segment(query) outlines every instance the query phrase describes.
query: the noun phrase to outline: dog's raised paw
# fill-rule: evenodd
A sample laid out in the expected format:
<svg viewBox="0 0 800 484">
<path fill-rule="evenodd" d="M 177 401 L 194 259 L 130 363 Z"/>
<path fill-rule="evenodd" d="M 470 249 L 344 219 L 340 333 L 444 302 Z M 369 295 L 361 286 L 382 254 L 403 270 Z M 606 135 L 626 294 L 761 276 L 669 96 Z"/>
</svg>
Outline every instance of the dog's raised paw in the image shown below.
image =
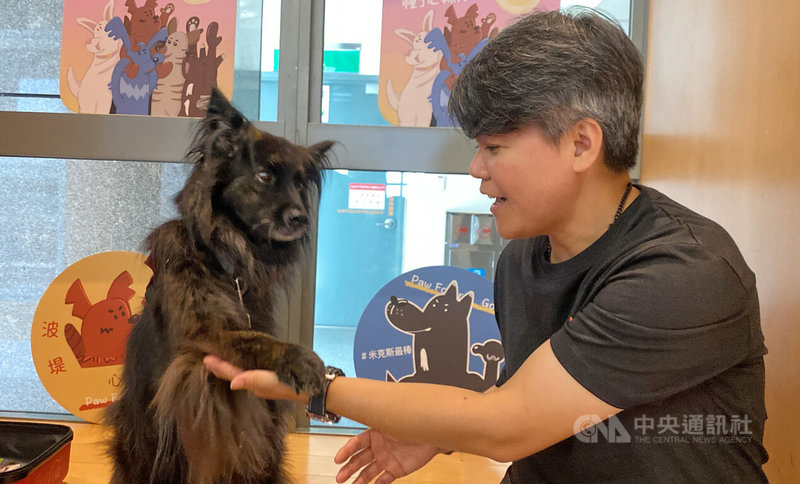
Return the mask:
<svg viewBox="0 0 800 484">
<path fill-rule="evenodd" d="M 299 345 L 291 345 L 280 358 L 277 363 L 275 370 L 279 379 L 284 383 L 294 388 L 298 392 L 304 392 L 310 395 L 318 395 L 323 393 L 325 376 L 325 367 L 321 359 L 311 350 Z"/>
</svg>

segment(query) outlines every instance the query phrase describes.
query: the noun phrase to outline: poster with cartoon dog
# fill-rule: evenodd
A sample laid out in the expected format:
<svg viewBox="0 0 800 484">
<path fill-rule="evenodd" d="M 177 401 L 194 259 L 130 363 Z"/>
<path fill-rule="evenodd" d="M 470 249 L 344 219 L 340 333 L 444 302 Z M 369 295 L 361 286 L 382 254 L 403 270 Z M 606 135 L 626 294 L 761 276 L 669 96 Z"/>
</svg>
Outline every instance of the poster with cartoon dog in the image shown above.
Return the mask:
<svg viewBox="0 0 800 484">
<path fill-rule="evenodd" d="M 561 0 L 384 0 L 383 11 L 378 103 L 381 114 L 390 123 L 397 126 L 453 126 L 446 109 L 452 87 L 464 65 L 476 55 L 491 38 L 519 14 L 533 10 L 557 10 Z"/>
<path fill-rule="evenodd" d="M 232 95 L 233 85 L 236 9 L 236 2 L 221 0 L 64 0 L 60 77 L 60 95 L 64 104 L 74 112 L 101 114 L 127 114 L 198 117 L 204 115 L 204 108 L 213 87 L 217 87 L 228 96 Z"/>
<path fill-rule="evenodd" d="M 434 383 L 484 391 L 496 383 L 504 358 L 494 314 L 492 284 L 488 279 L 468 270 L 449 266 L 432 266 L 417 269 L 398 276 L 379 290 L 364 310 L 356 332 L 354 344 L 354 362 L 357 376 L 388 381 Z"/>
<path fill-rule="evenodd" d="M 101 422 L 103 410 L 118 397 L 121 387 L 122 366 L 126 355 L 127 339 L 143 306 L 146 287 L 153 275 L 143 254 L 124 251 L 111 251 L 92 255 L 73 263 L 54 279 L 43 294 L 35 311 L 31 328 L 31 354 L 36 371 L 43 386 L 55 401 L 74 415 L 90 422 Z"/>
</svg>

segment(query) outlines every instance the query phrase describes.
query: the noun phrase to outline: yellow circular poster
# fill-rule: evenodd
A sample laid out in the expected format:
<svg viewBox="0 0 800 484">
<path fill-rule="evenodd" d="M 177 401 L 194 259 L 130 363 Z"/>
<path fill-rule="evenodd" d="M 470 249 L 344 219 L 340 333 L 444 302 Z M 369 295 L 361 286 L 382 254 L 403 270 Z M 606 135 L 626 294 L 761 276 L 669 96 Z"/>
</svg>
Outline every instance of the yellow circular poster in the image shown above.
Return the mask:
<svg viewBox="0 0 800 484">
<path fill-rule="evenodd" d="M 78 261 L 67 268 L 52 282 L 40 300 L 34 315 L 31 336 L 31 346 L 33 361 L 42 384 L 54 400 L 74 415 L 90 422 L 101 422 L 102 410 L 118 397 L 128 336 L 143 305 L 145 289 L 153 273 L 145 263 L 145 256 L 136 252 L 116 251 L 96 254 Z"/>
</svg>

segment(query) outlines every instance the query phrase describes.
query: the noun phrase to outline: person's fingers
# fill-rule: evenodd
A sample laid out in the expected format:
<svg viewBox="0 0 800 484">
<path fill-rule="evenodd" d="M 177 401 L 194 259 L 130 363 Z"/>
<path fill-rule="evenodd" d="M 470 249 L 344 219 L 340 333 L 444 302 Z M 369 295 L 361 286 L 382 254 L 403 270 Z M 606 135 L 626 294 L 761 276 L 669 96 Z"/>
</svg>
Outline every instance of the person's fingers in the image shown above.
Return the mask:
<svg viewBox="0 0 800 484">
<path fill-rule="evenodd" d="M 230 381 L 230 389 L 235 390 L 248 390 L 261 398 L 270 399 L 297 400 L 298 396 L 296 391 L 279 380 L 275 372 L 267 370 L 250 370 L 246 371 L 213 355 L 207 355 L 203 359 L 206 368 L 219 378 Z"/>
<path fill-rule="evenodd" d="M 231 390 L 248 390 L 257 396 L 267 399 L 278 400 L 298 400 L 301 398 L 293 388 L 281 382 L 274 371 L 266 370 L 248 370 L 237 374 L 231 381 Z"/>
<path fill-rule="evenodd" d="M 351 438 L 339 449 L 334 457 L 334 461 L 337 465 L 343 463 L 356 453 L 369 447 L 370 443 L 369 430 L 367 430 L 358 435 Z"/>
<path fill-rule="evenodd" d="M 231 389 L 234 390 L 246 389 L 256 393 L 269 388 L 273 385 L 279 382 L 275 373 L 267 370 L 251 370 L 238 373 L 231 381 Z"/>
<path fill-rule="evenodd" d="M 213 355 L 206 355 L 203 359 L 206 368 L 210 371 L 217 377 L 226 380 L 232 380 L 236 375 L 241 374 L 243 370 Z"/>
<path fill-rule="evenodd" d="M 364 468 L 352 484 L 368 484 L 376 477 L 384 471 L 376 462 L 373 462 L 365 468 Z M 383 482 L 391 482 L 395 479 L 392 478 L 391 480 Z"/>
<path fill-rule="evenodd" d="M 341 467 L 336 476 L 336 480 L 340 483 L 344 482 L 361 469 L 376 460 L 371 449 L 366 449 L 354 455 L 345 465 Z"/>
</svg>

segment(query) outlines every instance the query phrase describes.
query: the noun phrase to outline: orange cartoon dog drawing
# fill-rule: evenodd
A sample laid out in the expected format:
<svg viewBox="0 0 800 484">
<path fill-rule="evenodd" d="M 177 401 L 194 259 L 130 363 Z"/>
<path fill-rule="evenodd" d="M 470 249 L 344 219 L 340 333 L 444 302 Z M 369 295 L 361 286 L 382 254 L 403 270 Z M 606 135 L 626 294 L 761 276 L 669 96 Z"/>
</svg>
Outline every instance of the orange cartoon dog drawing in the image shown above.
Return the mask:
<svg viewBox="0 0 800 484">
<path fill-rule="evenodd" d="M 73 304 L 72 314 L 83 321 L 80 333 L 74 325 L 68 323 L 64 329 L 65 338 L 81 367 L 85 368 L 123 364 L 125 356 L 127 339 L 135 321 L 131 319 L 131 311 L 129 302 L 136 293 L 129 286 L 134 282 L 129 272 L 123 271 L 112 283 L 107 294 L 107 298 L 93 305 L 87 296 L 80 279 L 76 279 L 67 291 L 65 304 Z"/>
</svg>

